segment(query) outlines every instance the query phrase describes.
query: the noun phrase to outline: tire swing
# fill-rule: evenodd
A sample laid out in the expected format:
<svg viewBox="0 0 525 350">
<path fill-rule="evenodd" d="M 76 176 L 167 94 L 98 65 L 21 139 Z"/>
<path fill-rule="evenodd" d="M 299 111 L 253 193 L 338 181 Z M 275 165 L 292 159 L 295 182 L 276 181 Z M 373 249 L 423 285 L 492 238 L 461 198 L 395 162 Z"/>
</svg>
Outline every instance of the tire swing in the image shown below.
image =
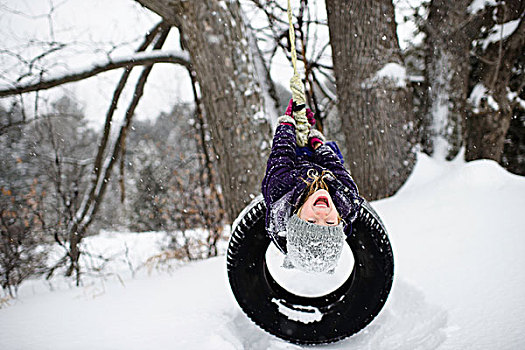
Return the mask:
<svg viewBox="0 0 525 350">
<path fill-rule="evenodd" d="M 298 344 L 319 344 L 335 342 L 355 334 L 369 324 L 377 315 L 385 303 L 391 288 L 393 279 L 393 254 L 384 226 L 377 214 L 367 202 L 363 202 L 357 217 L 352 224 L 352 232 L 345 232 L 347 237 L 346 242 L 353 253 L 355 263 L 351 272 L 336 289 L 313 296 L 306 296 L 287 290 L 273 278 L 265 257 L 272 240 L 265 230 L 265 219 L 266 205 L 262 199 L 245 209 L 236 222 L 239 222 L 233 229 L 227 253 L 227 267 L 229 283 L 236 299 L 241 308 L 253 322 L 269 333 L 290 342 Z M 297 72 L 296 63 L 295 39 L 290 4 L 288 0 L 288 19 L 290 23 L 290 32 L 291 54 L 294 73 L 290 83 L 294 102 L 300 105 L 305 103 L 304 87 Z M 296 131 L 298 145 L 305 142 L 308 131 L 308 122 L 304 113 L 299 112 L 295 117 L 297 124 Z"/>
<path fill-rule="evenodd" d="M 384 305 L 391 289 L 393 278 L 393 253 L 383 224 L 371 206 L 365 200 L 356 219 L 352 225 L 352 232 L 347 237 L 346 241 L 353 253 L 355 261 L 352 273 L 344 283 L 334 291 L 318 297 L 306 297 L 297 295 L 286 290 L 272 277 L 267 265 L 265 255 L 271 241 L 265 229 L 265 203 L 262 199 L 244 214 L 232 232 L 227 253 L 227 268 L 230 285 L 236 299 L 244 313 L 256 324 L 269 333 L 292 343 L 301 344 L 319 344 L 335 342 L 350 336 L 361 330 L 372 321 Z"/>
</svg>

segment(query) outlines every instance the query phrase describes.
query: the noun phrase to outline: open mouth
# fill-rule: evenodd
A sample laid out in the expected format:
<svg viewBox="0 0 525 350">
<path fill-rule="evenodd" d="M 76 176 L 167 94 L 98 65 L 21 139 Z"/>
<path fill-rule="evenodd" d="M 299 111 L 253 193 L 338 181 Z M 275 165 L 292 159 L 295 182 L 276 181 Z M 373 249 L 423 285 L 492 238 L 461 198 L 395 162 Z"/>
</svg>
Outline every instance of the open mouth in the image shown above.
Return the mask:
<svg viewBox="0 0 525 350">
<path fill-rule="evenodd" d="M 314 206 L 327 207 L 329 207 L 329 203 L 327 198 L 325 197 L 320 197 L 314 202 Z"/>
</svg>

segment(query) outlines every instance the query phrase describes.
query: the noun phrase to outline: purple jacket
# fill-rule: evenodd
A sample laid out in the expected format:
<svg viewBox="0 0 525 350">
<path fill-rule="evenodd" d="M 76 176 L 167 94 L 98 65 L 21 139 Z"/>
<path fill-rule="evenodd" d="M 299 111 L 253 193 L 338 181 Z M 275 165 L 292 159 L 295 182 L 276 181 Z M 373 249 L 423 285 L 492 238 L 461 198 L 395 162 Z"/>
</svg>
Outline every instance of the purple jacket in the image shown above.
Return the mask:
<svg viewBox="0 0 525 350">
<path fill-rule="evenodd" d="M 307 171 L 314 168 L 320 175 L 324 169 L 331 171 L 335 177 L 330 177 L 325 181 L 329 188 L 329 192 L 340 215 L 346 224 L 345 231 L 348 236 L 351 232 L 351 224 L 355 219 L 363 199 L 359 197 L 357 187 L 348 171 L 344 167 L 339 158 L 329 146 L 323 145 L 317 148 L 312 155 L 304 155 L 298 156 L 296 152 L 297 147 L 296 143 L 295 126 L 287 124 L 281 124 L 277 128 L 274 136 L 272 150 L 268 160 L 265 177 L 262 183 L 262 193 L 264 197 L 267 209 L 266 214 L 266 230 L 281 251 L 286 252 L 286 225 L 289 219 L 296 209 L 301 199 L 301 195 L 305 192 L 306 184 L 302 179 L 308 179 Z"/>
</svg>

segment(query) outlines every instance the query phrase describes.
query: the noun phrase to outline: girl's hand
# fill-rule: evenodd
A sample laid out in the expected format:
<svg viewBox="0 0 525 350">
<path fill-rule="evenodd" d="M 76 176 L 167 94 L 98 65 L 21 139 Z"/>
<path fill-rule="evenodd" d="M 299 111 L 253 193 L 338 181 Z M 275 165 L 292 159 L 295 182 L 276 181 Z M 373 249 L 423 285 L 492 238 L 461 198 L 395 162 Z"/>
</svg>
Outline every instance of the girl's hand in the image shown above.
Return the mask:
<svg viewBox="0 0 525 350">
<path fill-rule="evenodd" d="M 314 114 L 310 108 L 306 108 L 306 116 L 310 125 L 310 126 L 314 126 L 316 122 L 316 120 Z"/>
<path fill-rule="evenodd" d="M 308 137 L 308 142 L 311 147 L 315 150 L 325 142 L 325 137 L 319 130 L 311 128 Z"/>
<path fill-rule="evenodd" d="M 285 114 L 278 118 L 278 122 L 281 124 L 296 125 L 295 120 L 293 116 L 293 101 L 294 100 L 290 99 L 288 106 L 286 110 Z"/>
<path fill-rule="evenodd" d="M 315 150 L 323 144 L 324 143 L 318 142 L 313 142 L 312 144 L 312 148 Z"/>
<path fill-rule="evenodd" d="M 316 122 L 315 116 L 313 112 L 310 108 L 306 108 L 306 116 L 310 125 L 311 126 L 315 126 Z M 294 115 L 293 117 L 294 107 L 293 99 L 290 99 L 286 110 L 284 115 L 292 118 L 295 120 Z"/>
<path fill-rule="evenodd" d="M 310 125 L 313 126 L 315 125 L 316 121 L 315 116 L 311 109 L 310 108 L 306 108 L 306 116 Z M 293 103 L 293 99 L 290 99 L 286 110 L 285 115 L 293 117 L 294 106 Z"/>
<path fill-rule="evenodd" d="M 292 117 L 293 117 L 293 99 L 291 99 L 290 98 L 289 103 L 286 110 L 285 115 Z"/>
</svg>

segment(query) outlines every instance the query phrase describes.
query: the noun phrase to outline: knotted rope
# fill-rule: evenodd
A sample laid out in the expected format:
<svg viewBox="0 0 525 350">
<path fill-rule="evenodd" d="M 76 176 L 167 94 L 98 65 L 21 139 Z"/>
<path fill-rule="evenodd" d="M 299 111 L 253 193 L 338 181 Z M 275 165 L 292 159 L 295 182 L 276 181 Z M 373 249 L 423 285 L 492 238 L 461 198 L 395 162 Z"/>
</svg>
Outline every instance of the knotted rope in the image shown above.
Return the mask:
<svg viewBox="0 0 525 350">
<path fill-rule="evenodd" d="M 297 55 L 295 45 L 295 38 L 294 27 L 292 21 L 292 14 L 290 0 L 288 0 L 288 9 L 287 9 L 289 24 L 289 35 L 291 48 L 290 49 L 292 62 L 294 73 L 290 81 L 290 88 L 292 92 L 292 98 L 296 106 L 303 106 L 303 108 L 296 112 L 293 112 L 294 118 L 296 122 L 296 141 L 298 146 L 303 147 L 307 146 L 310 125 L 306 116 L 306 107 L 305 109 L 306 102 L 304 86 L 300 77 L 297 71 L 296 60 L 297 62 Z"/>
</svg>

